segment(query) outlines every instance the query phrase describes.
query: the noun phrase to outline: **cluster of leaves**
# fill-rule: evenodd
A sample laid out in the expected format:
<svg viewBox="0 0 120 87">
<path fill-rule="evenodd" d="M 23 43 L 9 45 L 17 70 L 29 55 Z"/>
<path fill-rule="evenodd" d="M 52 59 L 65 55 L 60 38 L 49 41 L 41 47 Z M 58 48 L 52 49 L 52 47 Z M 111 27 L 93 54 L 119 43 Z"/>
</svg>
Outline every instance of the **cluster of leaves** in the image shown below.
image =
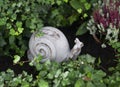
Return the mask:
<svg viewBox="0 0 120 87">
<path fill-rule="evenodd" d="M 115 50 L 116 56 L 117 58 L 120 57 L 120 42 L 118 41 L 116 42 L 112 42 L 108 44 Z"/>
<path fill-rule="evenodd" d="M 87 23 L 91 13 L 92 8 L 92 4 L 98 1 L 96 0 L 71 0 L 70 3 L 70 4 L 77 12 L 80 16 L 79 17 L 78 21 L 83 20 L 81 21 L 85 21 L 83 23 L 78 26 L 78 31 L 77 29 L 76 35 L 82 35 L 88 31 L 86 28 Z"/>
<path fill-rule="evenodd" d="M 116 62 L 116 67 L 110 67 L 109 70 L 112 74 L 110 75 L 105 75 L 107 76 L 103 79 L 102 80 L 106 85 L 108 87 L 119 87 L 120 85 L 120 47 L 119 34 L 120 14 L 120 9 L 119 11 L 120 5 L 120 1 L 118 0 L 99 0 L 98 3 L 94 4 L 93 13 L 93 14 L 87 25 L 87 27 L 88 31 L 89 29 L 91 36 L 92 34 L 95 39 L 95 40 L 101 43 L 102 42 L 107 44 L 111 46 L 115 51 L 115 56 L 117 61 Z"/>
<path fill-rule="evenodd" d="M 120 25 L 119 27 L 120 21 L 120 11 L 119 9 L 120 5 L 120 1 L 118 0 L 99 0 L 98 3 L 95 4 L 95 10 L 94 8 L 93 14 L 90 21 L 89 21 L 87 29 L 91 32 L 89 33 L 92 34 L 94 36 L 99 34 L 100 36 L 99 40 L 100 39 L 102 39 L 103 42 L 108 42 L 106 43 L 112 42 L 116 42 L 118 39 L 119 29 Z"/>
<path fill-rule="evenodd" d="M 43 25 L 42 20 L 39 19 L 39 15 L 36 11 L 36 6 L 38 5 L 34 2 L 36 1 L 30 0 L 26 0 L 28 1 L 22 0 L 17 0 L 19 1 L 12 0 L 14 1 L 6 0 L 1 0 L 0 3 L 0 13 L 1 11 L 0 16 L 0 42 L 1 40 L 0 49 L 0 53 L 2 54 L 11 56 L 12 54 L 13 53 L 18 54 L 21 56 L 23 56 L 27 48 L 27 37 L 29 37 L 31 31 L 38 29 L 40 29 Z M 10 52 L 12 51 L 12 53 Z"/>
<path fill-rule="evenodd" d="M 96 0 L 90 0 L 92 1 L 86 0 L 16 0 L 0 0 L 0 43 L 0 57 L 3 53 L 3 55 L 8 55 L 13 57 L 14 59 L 13 63 L 14 62 L 15 64 L 19 63 L 21 56 L 24 56 L 27 49 L 29 37 L 30 37 L 31 33 L 38 29 L 40 29 L 44 25 L 49 25 L 57 27 L 63 27 L 70 26 L 76 21 L 87 18 L 88 17 L 92 7 L 92 3 L 98 1 Z M 34 77 L 26 72 L 20 73 L 22 74 L 17 75 L 11 70 L 9 69 L 5 72 L 0 72 L 0 86 L 3 87 L 20 87 L 18 86 L 25 87 L 68 87 L 108 87 L 106 86 L 113 87 L 120 86 L 120 61 L 118 61 L 118 63 L 117 67 L 109 69 L 114 73 L 110 76 L 107 76 L 106 73 L 101 70 L 96 70 L 94 66 L 95 58 L 91 57 L 91 56 L 87 54 L 79 57 L 78 56 L 78 60 L 74 60 L 61 63 L 52 62 L 48 61 L 42 64 L 40 63 L 41 57 L 38 58 L 30 62 L 31 66 L 35 65 L 36 68 L 39 72 L 35 79 Z M 108 6 L 106 9 L 107 14 L 109 13 L 111 18 L 117 25 L 116 24 L 114 25 L 119 26 L 118 22 L 120 21 L 118 19 L 116 22 L 116 17 L 120 18 L 119 17 L 118 12 L 117 14 L 118 8 L 115 12 L 109 9 L 117 6 L 113 6 L 109 7 L 109 4 L 102 4 L 104 5 L 100 5 L 99 9 L 95 10 L 93 17 L 90 21 L 88 25 L 90 24 L 89 28 L 94 29 L 94 30 L 89 31 L 95 34 L 99 32 L 99 33 L 103 32 L 101 29 L 104 29 L 104 24 L 103 22 L 107 23 L 108 22 L 104 19 L 107 18 L 107 15 L 101 15 L 104 13 L 104 10 L 102 14 L 101 14 L 100 10 L 104 7 Z M 113 27 L 114 23 L 109 25 L 108 25 L 106 30 L 109 30 L 104 32 L 106 34 L 109 33 L 108 37 L 111 36 L 111 29 L 116 31 L 112 31 L 112 36 L 115 37 L 118 35 L 118 27 Z M 86 21 L 82 24 L 81 24 L 77 33 L 78 35 L 85 33 L 86 31 L 85 27 L 87 23 L 87 21 Z M 118 52 L 120 52 L 120 43 L 118 42 L 114 43 L 114 40 L 112 44 L 112 40 L 114 39 L 110 39 L 111 41 L 110 45 Z M 96 21 L 97 15 L 98 16 L 102 17 L 100 18 L 101 20 Z M 115 13 L 115 17 L 111 16 L 111 13 Z M 113 5 L 119 2 L 116 0 L 115 1 L 112 5 Z M 110 0 L 110 3 L 113 2 L 113 0 Z M 93 25 L 94 24 L 96 26 L 91 26 L 91 24 Z M 97 14 L 96 11 L 100 11 Z M 118 57 L 120 56 L 119 54 Z"/>
<path fill-rule="evenodd" d="M 82 18 L 80 17 L 86 18 L 88 15 L 89 10 L 91 9 L 91 5 L 89 1 L 85 0 L 46 0 L 48 1 L 40 0 L 35 0 L 37 1 L 29 0 L 12 0 L 14 1 L 8 0 L 1 0 L 0 3 L 0 13 L 1 11 L 0 18 L 0 42 L 1 40 L 0 49 L 0 56 L 3 55 L 8 55 L 12 57 L 14 56 L 12 55 L 16 55 L 20 57 L 24 56 L 25 53 L 27 49 L 28 45 L 29 38 L 31 34 L 31 32 L 33 32 L 38 29 L 42 29 L 40 28 L 44 25 L 57 27 L 61 27 L 70 26 L 76 21 L 80 20 Z M 95 1 L 96 0 L 92 0 L 91 3 Z M 81 16 L 82 15 L 84 16 Z"/>
<path fill-rule="evenodd" d="M 112 72 L 112 75 L 108 76 L 106 76 L 108 77 L 104 79 L 104 81 L 108 87 L 119 87 L 120 85 L 120 57 L 116 60 L 117 62 L 117 63 L 116 67 L 111 67 L 110 66 L 109 71 Z"/>
<path fill-rule="evenodd" d="M 70 3 L 70 4 L 78 13 L 83 15 L 84 18 L 88 16 L 88 13 L 85 11 L 89 11 L 91 7 L 91 4 L 86 0 L 71 0 Z"/>
<path fill-rule="evenodd" d="M 53 0 L 54 6 L 53 6 L 47 11 L 45 12 L 47 13 L 44 19 L 45 22 L 46 21 L 46 22 L 45 24 L 51 25 L 57 27 L 70 26 L 75 22 L 77 21 L 80 22 L 82 20 L 84 20 L 88 18 L 90 16 L 88 15 L 91 11 L 92 5 L 92 3 L 98 1 L 96 0 L 90 0 L 92 1 L 86 0 L 59 0 L 55 1 Z M 77 35 L 81 35 L 85 33 L 87 31 L 86 29 L 82 29 L 81 24 L 79 23 L 79 27 L 80 27 L 78 30 Z M 46 20 L 46 17 L 48 20 L 50 21 L 47 21 Z M 85 24 L 84 25 L 85 27 Z"/>
<path fill-rule="evenodd" d="M 68 86 L 75 87 L 106 87 L 106 83 L 105 85 L 103 78 L 107 75 L 101 70 L 96 70 L 94 67 L 95 58 L 87 54 L 85 55 L 79 56 L 78 60 L 72 61 L 71 60 L 67 62 L 59 63 L 47 61 L 41 65 L 40 62 L 38 66 L 37 61 L 35 65 L 38 71 L 39 71 L 38 75 L 36 75 L 36 78 L 33 78 L 33 76 L 28 74 L 25 72 L 21 73 L 23 74 L 15 75 L 13 71 L 9 70 L 7 70 L 6 74 L 5 72 L 1 72 L 0 75 L 0 83 L 1 87 L 15 87 L 19 86 L 26 87 L 36 87 L 34 86 L 41 87 L 70 87 Z"/>
<path fill-rule="evenodd" d="M 83 20 L 81 19 L 85 19 L 90 15 L 88 15 L 91 9 L 91 4 L 97 0 L 90 0 L 92 1 L 86 0 L 55 0 L 57 1 L 53 0 L 54 6 L 51 7 L 48 12 L 49 12 L 47 16 L 47 18 L 50 20 L 46 22 L 48 23 L 46 24 L 49 24 L 53 26 L 58 26 L 56 27 L 61 26 L 63 27 L 64 26 L 70 26 L 76 21 Z M 46 16 L 45 19 L 46 21 Z"/>
<path fill-rule="evenodd" d="M 45 63 L 41 64 L 39 63 L 38 65 L 36 61 L 35 67 L 36 65 L 36 68 L 39 72 L 36 76 L 30 75 L 26 72 L 24 71 L 20 74 L 16 75 L 13 71 L 9 69 L 5 72 L 0 72 L 0 86 L 3 87 L 19 87 L 17 86 L 24 87 L 71 87 L 69 86 L 74 87 L 119 87 L 120 85 L 120 59 L 117 60 L 118 62 L 117 66 L 109 68 L 109 71 L 113 73 L 111 75 L 107 75 L 106 73 L 101 70 L 95 69 L 95 63 L 94 65 L 95 59 L 95 58 L 87 54 L 86 55 L 82 55 L 78 57 L 78 60 L 71 60 L 66 62 L 60 63 L 53 62 L 47 61 Z M 40 58 L 39 59 L 40 61 Z"/>
<path fill-rule="evenodd" d="M 0 83 L 1 87 L 18 87 L 16 86 L 27 87 L 34 86 L 34 84 L 36 83 L 32 82 L 33 78 L 32 75 L 28 75 L 27 72 L 22 72 L 24 73 L 17 75 L 19 76 L 15 76 L 14 70 L 13 72 L 11 69 L 9 69 L 5 72 L 1 72 L 0 75 Z"/>
</svg>

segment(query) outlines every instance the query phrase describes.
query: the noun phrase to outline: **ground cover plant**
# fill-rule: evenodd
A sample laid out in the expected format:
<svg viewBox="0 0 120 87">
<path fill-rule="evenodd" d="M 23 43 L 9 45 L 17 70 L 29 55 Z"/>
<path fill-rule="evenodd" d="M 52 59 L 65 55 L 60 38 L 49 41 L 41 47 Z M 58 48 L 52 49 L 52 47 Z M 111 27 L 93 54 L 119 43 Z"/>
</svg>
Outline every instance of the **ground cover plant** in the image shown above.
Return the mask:
<svg viewBox="0 0 120 87">
<path fill-rule="evenodd" d="M 120 47 L 119 32 L 120 14 L 119 10 L 120 6 L 120 1 L 118 0 L 60 0 L 5 0 L 0 0 L 0 57 L 0 87 L 120 87 Z M 85 45 L 82 52 L 79 57 L 75 60 L 70 60 L 66 62 L 59 63 L 47 61 L 44 63 L 40 63 L 42 57 L 40 56 L 31 62 L 27 58 L 28 42 L 31 35 L 33 31 L 39 30 L 46 25 L 64 29 L 66 35 L 73 38 L 68 38 L 71 44 L 71 40 L 76 37 L 80 37 L 79 39 L 83 40 Z M 109 59 L 105 53 L 103 54 L 106 58 L 102 59 L 98 56 L 100 56 L 99 52 L 94 58 L 95 51 L 92 56 L 90 51 L 95 49 L 99 48 L 98 50 L 102 49 L 106 50 L 107 46 L 108 47 L 113 50 L 109 55 L 114 54 L 114 58 L 112 58 L 112 62 L 115 62 L 115 64 L 106 68 L 106 66 L 101 66 L 101 64 L 109 62 Z M 25 70 L 26 67 L 20 71 L 20 73 L 15 72 L 18 67 L 22 68 L 26 65 L 29 66 L 34 71 L 29 72 L 29 69 Z M 92 37 L 105 48 L 101 48 L 99 44 L 97 44 L 93 40 L 89 38 L 91 33 Z M 93 48 L 89 49 L 92 43 L 88 44 L 89 39 L 93 44 Z M 1 69 L 1 68 L 10 63 L 11 65 L 6 67 L 6 69 Z M 17 66 L 14 69 L 9 66 Z M 69 35 L 68 32 L 72 32 Z M 3 59 L 6 59 L 4 63 Z M 94 44 L 96 44 L 96 48 Z M 89 52 L 90 54 L 86 53 Z"/>
<path fill-rule="evenodd" d="M 22 57 L 27 49 L 26 47 L 28 43 L 26 42 L 29 42 L 25 40 L 28 40 L 31 34 L 32 31 L 33 33 L 36 29 L 37 30 L 41 29 L 41 27 L 46 25 L 49 26 L 60 27 L 64 27 L 71 26 L 75 21 L 79 20 L 88 16 L 87 14 L 87 10 L 89 10 L 91 6 L 86 0 L 80 1 L 82 2 L 75 0 L 77 1 L 72 0 L 68 1 L 69 0 L 50 0 L 44 1 L 38 0 L 34 1 L 30 0 L 25 1 L 23 0 L 13 1 L 7 0 L 5 1 L 1 0 L 0 3 L 0 9 L 1 13 L 0 18 L 0 41 L 1 39 L 0 50 L 2 56 L 2 54 L 10 56 L 14 57 L 12 56 L 14 55 L 10 55 L 14 53 L 21 57 Z M 76 4 L 79 2 L 79 4 L 83 4 L 83 6 L 82 7 Z M 11 53 L 9 52 L 14 51 Z M 4 48 L 4 52 L 3 50 Z M 87 16 L 84 16 L 85 15 Z"/>
</svg>

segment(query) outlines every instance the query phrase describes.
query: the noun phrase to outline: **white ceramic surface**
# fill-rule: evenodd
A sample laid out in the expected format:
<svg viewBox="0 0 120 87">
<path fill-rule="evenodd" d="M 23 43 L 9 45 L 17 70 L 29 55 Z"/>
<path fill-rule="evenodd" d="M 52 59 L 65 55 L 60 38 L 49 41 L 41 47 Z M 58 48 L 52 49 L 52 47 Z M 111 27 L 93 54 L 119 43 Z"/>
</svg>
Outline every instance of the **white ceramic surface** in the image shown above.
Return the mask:
<svg viewBox="0 0 120 87">
<path fill-rule="evenodd" d="M 65 61 L 69 59 L 70 58 L 76 59 L 80 52 L 81 52 L 81 48 L 83 47 L 83 43 L 78 40 L 80 39 L 76 38 L 75 40 L 75 44 L 71 50 L 70 50 L 68 41 L 65 36 L 61 31 L 56 28 L 52 27 L 43 27 L 41 30 L 43 34 L 43 36 L 40 36 L 36 35 L 40 32 L 34 32 L 31 37 L 29 43 L 28 58 L 31 60 L 36 57 L 40 54 L 42 56 L 43 56 L 42 62 L 43 62 L 49 59 L 49 60 L 59 62 Z"/>
</svg>

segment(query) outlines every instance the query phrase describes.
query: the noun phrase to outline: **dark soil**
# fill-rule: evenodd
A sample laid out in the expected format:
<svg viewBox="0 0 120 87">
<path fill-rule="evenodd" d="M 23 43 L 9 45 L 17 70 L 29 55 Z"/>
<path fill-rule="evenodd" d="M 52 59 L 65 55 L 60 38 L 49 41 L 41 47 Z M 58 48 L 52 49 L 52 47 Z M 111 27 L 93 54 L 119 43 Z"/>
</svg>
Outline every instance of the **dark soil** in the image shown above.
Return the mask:
<svg viewBox="0 0 120 87">
<path fill-rule="evenodd" d="M 93 37 L 93 36 L 88 33 L 90 32 L 88 32 L 83 35 L 79 36 L 75 36 L 75 34 L 77 30 L 73 27 L 74 28 L 69 28 L 68 30 L 64 29 L 61 29 L 66 36 L 69 42 L 70 46 L 71 49 L 74 45 L 74 40 L 76 37 L 80 39 L 79 40 L 83 42 L 84 44 L 84 48 L 83 46 L 82 51 L 80 55 L 83 54 L 89 54 L 96 58 L 96 64 L 99 58 L 101 59 L 101 63 L 99 67 L 99 68 L 103 70 L 107 73 L 109 73 L 108 70 L 109 67 L 113 67 L 116 66 L 117 61 L 116 63 L 115 59 L 116 61 L 115 54 L 113 48 L 112 48 L 109 46 L 105 47 L 107 48 L 102 48 L 100 43 L 96 42 Z"/>
<path fill-rule="evenodd" d="M 81 36 L 75 36 L 76 29 L 73 28 L 69 29 L 70 28 L 65 29 L 61 28 L 60 30 L 65 34 L 68 39 L 70 46 L 70 48 L 72 48 L 74 44 L 74 40 L 76 37 L 80 39 L 80 42 L 81 40 L 84 44 L 84 48 L 83 46 L 82 51 L 80 55 L 83 54 L 90 54 L 95 57 L 97 58 L 96 61 L 97 61 L 98 58 L 101 58 L 101 66 L 100 68 L 107 72 L 108 67 L 115 66 L 116 64 L 116 62 L 114 62 L 115 56 L 114 52 L 112 48 L 108 46 L 105 48 L 101 48 L 101 45 L 97 43 L 89 33 L 87 33 Z M 8 69 L 9 68 L 13 69 L 14 70 L 16 74 L 20 73 L 24 70 L 31 74 L 35 74 L 36 72 L 35 73 L 35 68 L 33 67 L 31 67 L 27 64 L 29 63 L 25 63 L 22 67 L 19 65 L 13 65 L 13 61 L 12 58 L 8 57 L 0 57 L 0 71 L 4 71 Z M 26 55 L 23 59 L 22 57 L 23 60 L 27 60 L 27 59 Z"/>
</svg>

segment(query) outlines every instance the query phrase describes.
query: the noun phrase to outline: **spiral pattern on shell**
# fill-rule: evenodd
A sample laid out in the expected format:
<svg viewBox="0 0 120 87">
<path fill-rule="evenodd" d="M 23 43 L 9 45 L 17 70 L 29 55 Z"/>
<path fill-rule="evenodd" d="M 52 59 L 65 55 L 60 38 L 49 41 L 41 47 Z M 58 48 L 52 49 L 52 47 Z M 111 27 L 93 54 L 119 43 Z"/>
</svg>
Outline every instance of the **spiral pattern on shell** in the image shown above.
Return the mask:
<svg viewBox="0 0 120 87">
<path fill-rule="evenodd" d="M 43 34 L 43 36 L 36 35 L 39 34 L 39 32 L 34 32 L 31 37 L 29 42 L 29 46 L 28 57 L 31 61 L 34 58 L 39 56 L 40 55 L 41 55 L 43 59 L 42 60 L 41 62 L 44 62 L 49 59 L 49 60 L 53 60 L 57 62 L 60 62 L 68 60 L 70 58 L 74 58 L 74 57 L 76 58 L 79 54 L 81 51 L 82 46 L 82 42 L 81 42 L 77 39 L 75 40 L 75 44 L 72 50 L 70 50 L 69 44 L 67 39 L 63 33 L 58 29 L 53 27 L 43 27 L 41 30 L 41 31 Z"/>
<path fill-rule="evenodd" d="M 41 55 L 43 57 L 42 61 L 46 61 L 47 59 L 54 60 L 56 57 L 56 51 L 54 45 L 49 39 L 44 36 L 41 37 L 41 38 L 35 35 L 35 33 L 34 33 L 31 38 L 29 44 L 29 48 L 31 53 L 33 57 L 38 57 L 36 56 Z"/>
</svg>

